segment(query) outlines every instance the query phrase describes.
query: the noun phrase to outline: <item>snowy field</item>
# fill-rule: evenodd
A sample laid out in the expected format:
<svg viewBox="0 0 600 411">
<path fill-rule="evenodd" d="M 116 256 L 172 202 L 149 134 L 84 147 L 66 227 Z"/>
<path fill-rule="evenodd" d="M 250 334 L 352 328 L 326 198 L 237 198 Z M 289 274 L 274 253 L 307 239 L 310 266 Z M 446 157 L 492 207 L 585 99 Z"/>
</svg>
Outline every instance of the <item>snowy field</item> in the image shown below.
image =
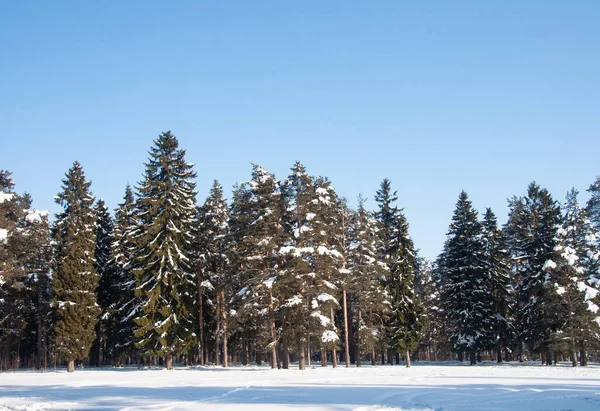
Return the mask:
<svg viewBox="0 0 600 411">
<path fill-rule="evenodd" d="M 314 367 L 301 372 L 297 370 L 273 370 L 261 367 L 236 367 L 229 369 L 206 367 L 176 369 L 172 371 L 156 370 L 109 369 L 101 370 L 79 370 L 71 374 L 64 371 L 40 373 L 28 372 L 0 373 L 0 409 L 15 410 L 241 410 L 348 410 L 363 411 L 388 410 L 600 410 L 600 365 L 574 369 L 567 366 L 547 367 L 536 365 L 501 365 L 485 364 L 474 367 L 463 365 L 438 365 L 416 364 L 410 369 L 400 366 L 386 366 L 338 369 Z"/>
</svg>

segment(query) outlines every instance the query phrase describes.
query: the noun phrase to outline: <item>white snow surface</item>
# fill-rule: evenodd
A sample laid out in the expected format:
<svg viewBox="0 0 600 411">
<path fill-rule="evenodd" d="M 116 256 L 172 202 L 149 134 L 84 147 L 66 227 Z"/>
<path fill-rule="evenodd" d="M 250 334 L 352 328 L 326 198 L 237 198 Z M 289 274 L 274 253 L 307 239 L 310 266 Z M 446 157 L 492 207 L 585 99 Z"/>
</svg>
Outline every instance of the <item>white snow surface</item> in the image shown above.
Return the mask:
<svg viewBox="0 0 600 411">
<path fill-rule="evenodd" d="M 0 409 L 11 410 L 223 410 L 267 411 L 291 409 L 296 410 L 349 410 L 358 411 L 393 410 L 397 411 L 454 410 L 580 410 L 584 411 L 600 409 L 600 366 L 594 364 L 584 368 L 572 368 L 565 365 L 551 366 L 507 364 L 498 366 L 491 363 L 474 366 L 453 364 L 439 365 L 416 363 L 409 370 L 401 365 L 352 368 L 321 368 L 319 364 L 302 371 L 296 369 L 280 370 L 254 366 L 225 369 L 216 367 L 177 368 L 171 371 L 160 369 L 132 369 L 76 370 L 73 374 L 65 371 L 39 373 L 35 372 L 0 372 Z"/>
</svg>

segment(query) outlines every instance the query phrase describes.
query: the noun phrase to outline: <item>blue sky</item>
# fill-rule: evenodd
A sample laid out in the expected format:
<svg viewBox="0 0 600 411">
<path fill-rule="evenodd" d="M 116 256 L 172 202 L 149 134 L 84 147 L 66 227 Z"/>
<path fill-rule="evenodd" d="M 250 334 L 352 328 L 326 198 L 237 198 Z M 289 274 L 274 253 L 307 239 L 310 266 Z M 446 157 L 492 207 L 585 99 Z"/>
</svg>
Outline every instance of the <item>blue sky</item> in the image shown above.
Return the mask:
<svg viewBox="0 0 600 411">
<path fill-rule="evenodd" d="M 0 3 L 0 123 L 2 127 L 0 167 L 12 171 L 18 190 L 32 193 L 37 208 L 59 211 L 52 198 L 60 191 L 60 181 L 74 160 L 81 162 L 97 197 L 105 199 L 112 209 L 122 197 L 125 185 L 140 180 L 149 147 L 160 132 L 170 128 L 187 151 L 188 160 L 197 163 L 199 201 L 203 201 L 215 177 L 227 188 L 248 178 L 254 161 L 283 178 L 296 160 L 303 162 L 311 174 L 329 176 L 339 193 L 354 203 L 359 192 L 370 198 L 366 206 L 374 207 L 373 195 L 383 177 L 390 177 L 411 225 L 411 232 L 424 257 L 434 258 L 441 249 L 459 191 L 466 190 L 481 213 L 489 205 L 504 222 L 507 197 L 524 194 L 529 181 L 535 180 L 560 200 L 573 185 L 587 198 L 585 190 L 600 172 L 600 24 L 600 1 L 546 1 L 376 1 L 310 1 L 166 2 L 150 1 L 58 2 L 25 1 Z"/>
</svg>

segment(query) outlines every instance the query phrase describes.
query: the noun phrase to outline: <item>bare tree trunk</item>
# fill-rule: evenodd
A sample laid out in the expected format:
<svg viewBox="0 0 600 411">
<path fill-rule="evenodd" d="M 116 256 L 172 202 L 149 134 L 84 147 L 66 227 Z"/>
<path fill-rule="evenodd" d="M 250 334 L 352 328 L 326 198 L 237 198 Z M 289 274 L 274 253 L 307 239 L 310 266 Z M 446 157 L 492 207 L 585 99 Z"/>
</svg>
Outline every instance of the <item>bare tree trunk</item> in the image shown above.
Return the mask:
<svg viewBox="0 0 600 411">
<path fill-rule="evenodd" d="M 373 348 L 371 354 L 371 365 L 374 366 L 376 365 L 376 350 L 377 349 Z"/>
<path fill-rule="evenodd" d="M 407 348 L 406 353 L 406 367 L 409 368 L 411 367 L 411 363 L 410 352 Z"/>
<path fill-rule="evenodd" d="M 285 369 L 289 369 L 289 359 L 290 361 L 289 354 L 289 350 L 287 338 L 283 337 L 282 340 L 282 368 Z"/>
<path fill-rule="evenodd" d="M 225 310 L 224 299 L 224 290 L 222 290 L 221 301 L 222 312 L 221 317 L 221 325 L 223 333 L 222 335 L 223 355 L 223 367 L 228 367 L 229 363 L 228 362 L 228 348 L 227 325 L 227 314 Z"/>
<path fill-rule="evenodd" d="M 74 372 L 75 370 L 75 361 L 73 360 L 69 360 L 68 363 L 67 371 L 70 372 Z"/>
<path fill-rule="evenodd" d="M 311 342 L 310 333 L 307 338 L 307 345 L 306 350 L 307 348 L 307 364 L 310 368 L 311 364 L 311 352 L 312 354 L 311 346 Z"/>
<path fill-rule="evenodd" d="M 205 365 L 204 344 L 204 332 L 203 309 L 203 288 L 201 285 L 201 277 L 199 274 L 197 277 L 198 284 L 198 288 L 199 320 L 198 318 L 199 324 L 199 331 L 198 344 L 200 356 L 200 365 Z"/>
<path fill-rule="evenodd" d="M 356 343 L 356 366 L 359 367 L 361 366 L 361 355 L 362 357 L 361 348 L 360 328 L 361 320 L 361 311 L 359 308 L 358 313 L 358 327 L 359 329 L 357 334 Z"/>
<path fill-rule="evenodd" d="M 173 356 L 171 355 L 167 355 L 166 358 L 166 369 L 168 370 L 172 370 L 173 368 Z"/>
<path fill-rule="evenodd" d="M 581 340 L 580 343 L 580 365 L 583 366 L 587 366 L 587 356 L 585 344 L 583 340 Z"/>
<path fill-rule="evenodd" d="M 471 349 L 470 354 L 470 364 L 472 365 L 476 365 L 476 351 L 473 349 Z"/>
<path fill-rule="evenodd" d="M 216 296 L 216 316 L 215 321 L 216 325 L 215 340 L 215 365 L 218 366 L 220 365 L 220 347 L 221 341 L 220 343 L 221 323 L 221 306 L 220 308 L 221 300 L 220 302 L 221 296 L 219 291 Z"/>
<path fill-rule="evenodd" d="M 332 367 L 335 368 L 337 367 L 337 352 L 335 348 L 335 346 L 332 350 Z M 330 310 L 331 323 L 335 325 L 334 318 L 335 320 L 334 315 L 333 307 L 331 307 Z"/>
<path fill-rule="evenodd" d="M 272 291 L 270 289 L 269 294 L 270 300 L 269 307 L 269 312 L 271 317 L 270 326 L 270 330 L 272 343 L 271 354 L 271 368 L 277 368 L 277 360 L 276 349 L 277 339 L 275 323 L 273 319 L 274 315 L 274 309 L 272 301 L 273 301 Z"/>
<path fill-rule="evenodd" d="M 305 370 L 305 356 L 306 358 L 305 351 L 305 345 L 303 339 L 301 338 L 298 345 L 299 349 L 299 370 Z"/>
<path fill-rule="evenodd" d="M 321 358 L 321 365 L 322 367 L 326 367 L 328 366 L 327 351 L 325 348 L 321 348 L 320 356 Z"/>
<path fill-rule="evenodd" d="M 247 333 L 245 330 L 242 334 L 242 364 L 244 365 L 248 365 L 248 348 L 247 337 Z"/>
<path fill-rule="evenodd" d="M 38 281 L 37 298 L 38 307 L 37 318 L 37 362 L 36 367 L 38 370 L 41 369 L 43 352 L 43 342 L 42 319 L 43 319 L 41 307 L 42 299 L 42 293 L 40 285 Z"/>
<path fill-rule="evenodd" d="M 345 345 L 345 358 L 346 368 L 350 367 L 349 341 L 349 336 L 348 317 L 347 298 L 347 294 L 345 288 L 343 288 L 343 309 L 344 323 Z"/>
</svg>

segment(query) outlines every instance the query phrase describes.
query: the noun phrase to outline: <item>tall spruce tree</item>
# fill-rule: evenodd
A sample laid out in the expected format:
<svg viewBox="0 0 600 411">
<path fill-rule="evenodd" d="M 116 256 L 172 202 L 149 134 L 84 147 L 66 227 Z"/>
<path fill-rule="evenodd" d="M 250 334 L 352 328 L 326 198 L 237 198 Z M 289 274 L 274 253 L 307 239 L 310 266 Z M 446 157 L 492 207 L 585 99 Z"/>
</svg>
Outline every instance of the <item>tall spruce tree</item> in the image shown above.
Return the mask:
<svg viewBox="0 0 600 411">
<path fill-rule="evenodd" d="M 590 193 L 590 197 L 587 203 L 586 211 L 590 220 L 595 227 L 596 228 L 596 232 L 600 232 L 600 176 L 597 176 L 595 181 L 590 186 L 587 191 Z"/>
<path fill-rule="evenodd" d="M 199 239 L 198 243 L 200 256 L 199 263 L 199 269 L 201 276 L 198 277 L 199 294 L 205 290 L 211 292 L 213 313 L 215 320 L 215 362 L 218 366 L 222 355 L 222 363 L 224 367 L 228 367 L 228 352 L 227 337 L 229 310 L 229 302 L 231 298 L 231 288 L 227 276 L 230 272 L 229 267 L 229 212 L 227 204 L 223 196 L 223 189 L 219 182 L 215 180 L 208 197 L 199 211 Z"/>
<path fill-rule="evenodd" d="M 104 200 L 99 199 L 96 205 L 96 232 L 95 265 L 99 278 L 99 282 L 97 294 L 101 312 L 99 320 L 96 326 L 96 332 L 97 336 L 91 351 L 91 365 L 102 366 L 109 359 L 112 363 L 115 340 L 119 325 L 115 323 L 115 311 L 117 306 L 119 290 L 117 273 L 111 254 L 112 245 L 114 240 L 114 224 Z"/>
<path fill-rule="evenodd" d="M 135 327 L 134 317 L 135 319 L 141 305 L 140 298 L 135 296 L 135 290 L 137 286 L 133 272 L 135 249 L 135 236 L 137 224 L 134 195 L 131 187 L 127 184 L 122 204 L 120 202 L 115 212 L 113 242 L 111 246 L 111 256 L 115 279 L 113 283 L 115 297 L 114 322 L 116 332 L 114 339 L 112 358 L 114 364 L 120 365 L 128 358 L 132 357 L 135 352 L 135 348 L 133 331 Z"/>
<path fill-rule="evenodd" d="M 99 277 L 95 265 L 95 256 L 96 234 L 95 223 L 96 219 L 93 207 L 94 199 L 89 190 L 91 182 L 86 181 L 82 166 L 76 161 L 63 180 L 62 191 L 56 196 L 56 202 L 65 209 L 56 215 L 56 220 L 53 230 L 54 241 L 56 245 L 53 284 L 55 314 L 57 319 L 54 331 L 56 348 L 59 355 L 68 362 L 68 372 L 74 372 L 74 360 L 82 360 L 88 357 L 91 346 L 95 338 L 95 328 L 100 312 L 96 296 Z"/>
<path fill-rule="evenodd" d="M 555 314 L 552 309 L 551 301 L 555 294 L 549 281 L 547 261 L 553 258 L 556 245 L 557 230 L 560 223 L 560 207 L 552 198 L 549 192 L 535 183 L 531 183 L 528 188 L 526 196 L 513 201 L 509 218 L 511 241 L 513 245 L 513 258 L 515 262 L 515 272 L 513 273 L 516 291 L 516 317 L 519 337 L 528 347 L 531 352 L 541 353 L 547 364 L 551 363 L 550 344 L 553 331 L 557 327 Z"/>
<path fill-rule="evenodd" d="M 194 343 L 194 320 L 196 285 L 192 264 L 192 251 L 193 235 L 189 232 L 195 224 L 195 189 L 193 165 L 185 161 L 185 150 L 179 149 L 178 139 L 168 130 L 162 133 L 154 142 L 154 146 L 150 149 L 144 177 L 137 187 L 138 197 L 136 207 L 139 220 L 136 230 L 136 248 L 133 272 L 137 280 L 136 294 L 142 301 L 135 320 L 136 326 L 134 333 L 140 354 L 147 358 L 151 356 L 165 356 L 166 369 L 173 369 L 173 355 L 182 355 L 189 352 Z"/>
<path fill-rule="evenodd" d="M 386 320 L 391 311 L 392 307 L 388 293 L 385 287 L 385 276 L 389 271 L 388 266 L 378 260 L 378 250 L 382 242 L 377 234 L 377 223 L 364 207 L 364 200 L 359 196 L 359 207 L 352 224 L 351 237 L 351 243 L 348 256 L 350 269 L 352 277 L 353 307 L 356 317 L 356 365 L 360 367 L 362 358 L 365 353 L 370 353 L 372 363 L 374 363 L 376 347 L 382 343 L 382 332 L 386 324 Z"/>
<path fill-rule="evenodd" d="M 581 365 L 586 365 L 586 350 L 592 341 L 596 341 L 600 335 L 598 311 L 600 302 L 600 293 L 597 288 L 598 249 L 597 242 L 598 238 L 585 210 L 579 206 L 577 198 L 578 191 L 573 189 L 567 194 L 562 227 L 557 231 L 557 241 L 554 258 L 547 261 L 545 265 L 550 277 L 550 281 L 555 288 L 549 299 L 557 322 L 557 328 L 552 340 L 554 350 L 562 349 L 569 352 L 573 367 L 577 365 L 577 351 L 580 351 Z"/>
<path fill-rule="evenodd" d="M 493 301 L 493 306 L 496 322 L 495 326 L 497 362 L 502 362 L 502 352 L 510 345 L 513 327 L 510 316 L 511 312 L 511 289 L 510 266 L 510 257 L 504 233 L 498 228 L 497 219 L 495 215 L 491 209 L 487 207 L 482 224 L 482 237 L 484 244 L 484 260 L 488 276 L 489 288 Z"/>
<path fill-rule="evenodd" d="M 495 341 L 495 334 L 494 329 L 496 322 L 495 314 L 489 286 L 488 276 L 484 253 L 484 244 L 482 240 L 482 228 L 477 218 L 477 213 L 468 197 L 463 190 L 460 194 L 439 262 L 443 280 L 443 299 L 448 317 L 452 320 L 453 333 L 451 339 L 456 350 L 463 351 L 469 351 L 471 364 L 476 364 L 476 352 L 492 347 Z"/>
<path fill-rule="evenodd" d="M 380 188 L 376 193 L 375 199 L 378 204 L 378 209 L 375 215 L 378 222 L 379 234 L 381 241 L 381 246 L 379 250 L 379 259 L 389 267 L 389 272 L 386 276 L 386 285 L 390 295 L 392 307 L 388 322 L 388 339 L 395 352 L 406 352 L 407 366 L 410 367 L 410 351 L 417 348 L 427 326 L 427 319 L 423 305 L 414 291 L 414 277 L 416 269 L 416 253 L 413 241 L 408 232 L 409 225 L 401 209 L 396 206 L 397 192 L 391 190 L 391 183 L 389 179 L 383 179 Z"/>
</svg>

